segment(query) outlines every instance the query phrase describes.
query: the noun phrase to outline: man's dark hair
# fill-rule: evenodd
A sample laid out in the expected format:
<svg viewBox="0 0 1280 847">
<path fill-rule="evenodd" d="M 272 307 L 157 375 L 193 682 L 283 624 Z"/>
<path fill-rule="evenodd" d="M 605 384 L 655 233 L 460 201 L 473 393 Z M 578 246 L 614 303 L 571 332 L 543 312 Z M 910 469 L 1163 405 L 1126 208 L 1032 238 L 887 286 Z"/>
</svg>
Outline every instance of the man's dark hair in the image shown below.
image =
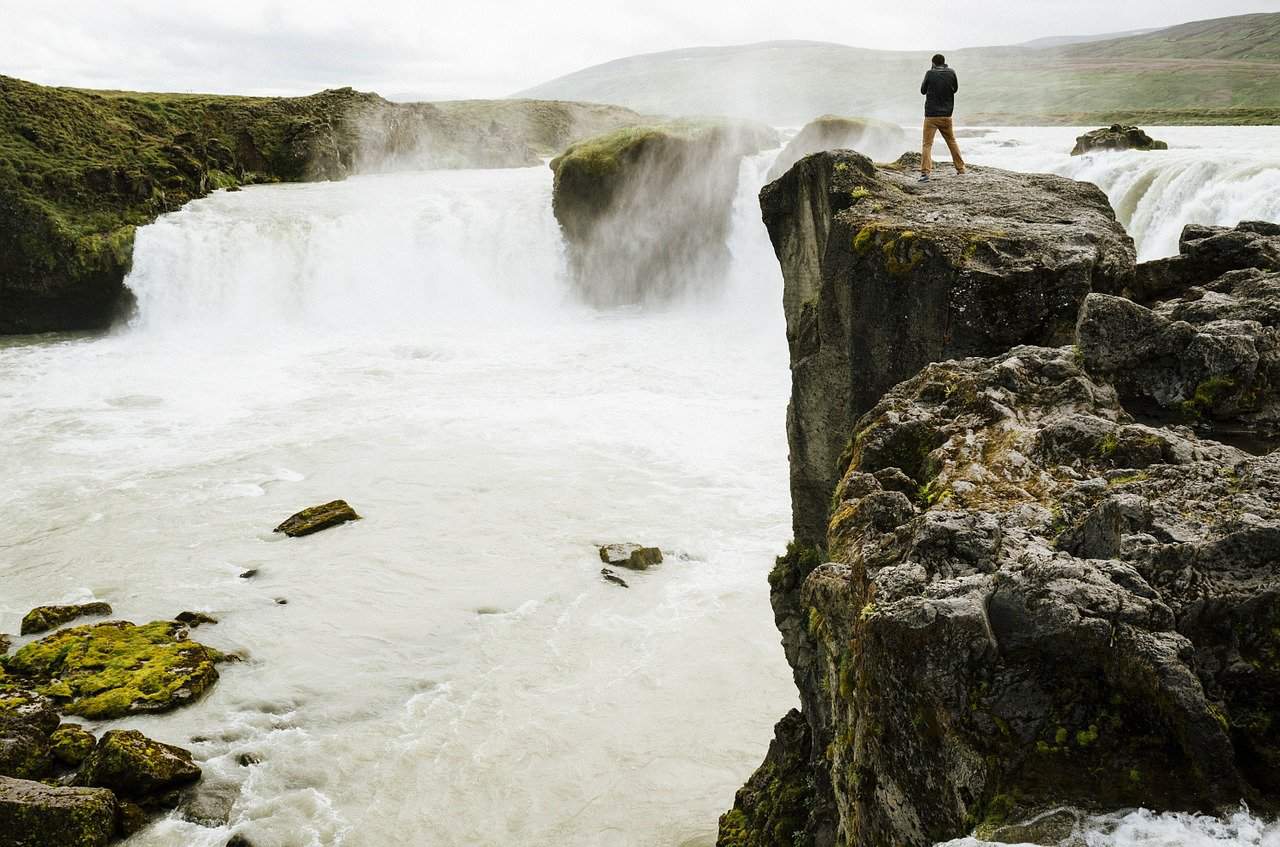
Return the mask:
<svg viewBox="0 0 1280 847">
<path fill-rule="evenodd" d="M 941 66 L 946 64 L 945 56 L 942 54 L 935 54 L 932 58 L 932 62 L 934 66 Z"/>
</svg>

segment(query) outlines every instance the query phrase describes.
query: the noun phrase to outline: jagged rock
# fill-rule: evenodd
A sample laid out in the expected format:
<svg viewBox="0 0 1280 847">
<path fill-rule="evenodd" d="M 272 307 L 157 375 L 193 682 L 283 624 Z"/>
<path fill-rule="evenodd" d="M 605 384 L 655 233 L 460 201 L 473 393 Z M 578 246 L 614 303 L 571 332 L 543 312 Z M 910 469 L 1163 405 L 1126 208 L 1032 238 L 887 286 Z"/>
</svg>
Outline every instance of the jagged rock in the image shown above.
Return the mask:
<svg viewBox="0 0 1280 847">
<path fill-rule="evenodd" d="M 354 520 L 359 520 L 360 516 L 344 500 L 337 500 L 305 509 L 291 516 L 273 530 L 282 533 L 290 537 L 301 537 Z"/>
<path fill-rule="evenodd" d="M 112 614 L 112 607 L 106 602 L 94 602 L 86 604 L 42 606 L 31 610 L 22 620 L 20 632 L 24 636 L 48 631 L 82 616 L 103 616 Z"/>
<path fill-rule="evenodd" d="M 600 547 L 599 552 L 601 560 L 607 565 L 627 568 L 633 570 L 645 570 L 651 567 L 662 563 L 663 557 L 660 549 L 655 547 L 645 547 L 641 545 L 630 543 L 617 543 Z"/>
<path fill-rule="evenodd" d="M 175 621 L 158 622 L 137 626 L 124 620 L 64 629 L 23 647 L 6 661 L 7 671 L 59 705 L 63 712 L 93 719 L 108 719 L 130 714 L 165 711 L 195 700 L 219 678 L 214 664 L 222 657 L 218 652 L 187 638 L 187 629 Z"/>
<path fill-rule="evenodd" d="M 600 572 L 602 577 L 605 581 L 623 588 L 629 588 L 628 583 L 614 572 L 608 568 L 602 568 Z"/>
<path fill-rule="evenodd" d="M 1122 293 L 1129 298 L 1148 305 L 1153 301 L 1181 296 L 1186 290 L 1194 286 L 1207 286 L 1230 271 L 1248 269 L 1280 272 L 1280 224 L 1253 221 L 1241 223 L 1233 229 L 1196 225 L 1185 226 L 1179 242 L 1179 255 L 1139 264 L 1132 285 Z"/>
<path fill-rule="evenodd" d="M 1116 124 L 1109 127 L 1095 130 L 1078 137 L 1075 146 L 1071 152 L 1072 156 L 1101 151 L 1141 150 L 1145 151 L 1169 149 L 1167 143 L 1153 139 L 1141 128 Z"/>
<path fill-rule="evenodd" d="M 25 779 L 45 778 L 52 770 L 53 762 L 49 736 L 59 725 L 59 716 L 50 701 L 33 691 L 21 680 L 10 675 L 0 665 L 0 775 Z"/>
<path fill-rule="evenodd" d="M 51 752 L 56 759 L 67 767 L 76 768 L 83 764 L 95 747 L 97 737 L 79 725 L 70 723 L 59 726 L 49 737 Z"/>
<path fill-rule="evenodd" d="M 1087 297 L 1078 328 L 1079 346 L 1090 372 L 1115 384 L 1131 410 L 1190 423 L 1226 422 L 1230 427 L 1245 427 L 1266 436 L 1280 433 L 1280 273 L 1244 270 L 1230 272 L 1204 288 L 1192 287 L 1176 300 L 1164 301 L 1151 310 L 1123 298 L 1097 294 Z"/>
<path fill-rule="evenodd" d="M 110 841 L 116 829 L 116 800 L 111 791 L 92 788 L 51 787 L 42 783 L 0 776 L 0 844 L 11 847 L 101 847 Z"/>
<path fill-rule="evenodd" d="M 210 615 L 200 612 L 188 611 L 184 611 L 175 616 L 174 620 L 192 628 L 196 628 L 203 624 L 217 624 L 218 620 Z"/>
<path fill-rule="evenodd" d="M 855 152 L 827 152 L 807 157 L 761 192 L 762 212 L 785 279 L 784 299 L 793 382 L 787 420 L 795 539 L 805 546 L 822 546 L 831 493 L 838 479 L 837 463 L 848 444 L 852 424 L 894 384 L 915 374 L 926 363 L 966 355 L 994 355 L 1020 343 L 1058 344 L 1071 342 L 1080 304 L 1090 291 L 1117 292 L 1131 282 L 1135 258 L 1132 241 L 1117 222 L 1104 194 L 1094 186 L 1048 175 L 1019 174 L 983 167 L 971 168 L 965 180 L 920 184 L 913 180 L 919 154 L 905 156 L 892 166 L 878 166 Z M 903 463 L 898 467 L 920 485 L 919 468 Z"/>
<path fill-rule="evenodd" d="M 179 806 L 179 812 L 184 819 L 208 827 L 224 826 L 229 823 L 234 806 L 240 795 L 241 791 L 239 784 L 228 780 L 204 780 L 185 796 Z"/>
<path fill-rule="evenodd" d="M 142 830 L 146 825 L 150 817 L 146 809 L 134 802 L 117 798 L 118 809 L 117 814 L 117 826 L 121 834 L 126 837 Z"/>
<path fill-rule="evenodd" d="M 825 830 L 815 833 L 808 830 L 815 799 L 814 775 L 810 765 L 811 751 L 809 727 L 800 712 L 792 709 L 775 727 L 775 735 L 763 763 L 736 795 L 734 807 L 720 817 L 717 847 L 781 847 L 798 844 L 829 843 L 832 833 Z"/>
<path fill-rule="evenodd" d="M 1088 376 L 1071 348 L 1020 347 L 998 357 L 931 364 L 891 391 L 857 423 L 828 528 L 826 557 L 796 549 L 770 576 L 775 615 L 797 682 L 810 737 L 769 758 L 805 757 L 812 790 L 804 830 L 819 844 L 924 846 L 979 830 L 987 833 L 1062 806 L 1202 810 L 1236 806 L 1242 799 L 1263 816 L 1280 807 L 1280 730 L 1272 719 L 1280 705 L 1280 456 L 1257 457 L 1179 429 L 1135 424 L 1112 388 Z M 913 494 L 883 487 L 877 473 L 910 467 L 919 486 Z M 770 820 L 772 796 L 756 791 L 754 803 L 741 804 L 744 820 Z M 723 844 L 790 844 L 763 833 L 727 841 Z"/>
<path fill-rule="evenodd" d="M 726 243 L 742 157 L 777 143 L 773 130 L 755 124 L 727 123 L 678 123 L 626 129 L 575 144 L 549 164 L 554 172 L 553 209 L 567 242 L 572 280 L 579 295 L 590 304 L 608 307 L 666 300 L 721 283 L 730 259 Z"/>
<path fill-rule="evenodd" d="M 104 734 L 76 776 L 76 784 L 109 789 L 119 796 L 134 801 L 145 807 L 167 802 L 166 793 L 201 779 L 201 769 L 193 762 L 189 751 L 149 739 L 140 732 L 129 730 L 112 730 Z"/>
<path fill-rule="evenodd" d="M 876 161 L 896 160 L 908 146 L 905 133 L 900 125 L 876 119 L 825 115 L 807 124 L 783 149 L 768 174 L 769 181 L 777 179 L 801 159 L 813 153 L 839 149 L 854 150 Z"/>
</svg>

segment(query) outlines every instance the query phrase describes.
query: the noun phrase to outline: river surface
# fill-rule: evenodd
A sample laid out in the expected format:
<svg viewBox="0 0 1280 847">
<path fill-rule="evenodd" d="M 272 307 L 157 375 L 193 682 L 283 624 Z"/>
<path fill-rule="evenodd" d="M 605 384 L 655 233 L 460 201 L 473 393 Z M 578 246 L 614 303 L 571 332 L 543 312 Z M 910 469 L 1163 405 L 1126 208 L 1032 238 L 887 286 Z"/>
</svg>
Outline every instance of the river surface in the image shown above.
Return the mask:
<svg viewBox="0 0 1280 847">
<path fill-rule="evenodd" d="M 797 699 L 772 621 L 765 575 L 790 536 L 784 411 L 789 385 L 779 275 L 754 199 L 772 156 L 746 160 L 730 243 L 735 263 L 727 284 L 690 279 L 688 297 L 663 309 L 595 311 L 575 303 L 566 282 L 547 169 L 403 173 L 218 193 L 139 230 L 130 284 L 139 313 L 109 334 L 0 340 L 0 421 L 6 531 L 0 542 L 0 631 L 12 631 L 34 604 L 104 599 L 135 623 L 200 609 L 220 619 L 194 637 L 249 658 L 227 667 L 207 698 L 173 714 L 115 722 L 192 749 L 205 769 L 204 791 L 229 803 L 229 824 L 211 829 L 171 814 L 129 840 L 130 847 L 220 847 L 236 832 L 262 847 L 517 845 L 712 845 L 718 816 L 763 756 L 775 722 Z M 1093 179 L 1107 190 L 1146 258 L 1173 253 L 1181 225 L 1280 217 L 1280 128 L 1158 130 L 1177 150 L 1070 159 L 1073 129 L 1011 129 L 963 142 L 970 161 Z M 1225 821 L 1142 815 L 1091 822 L 1090 844 L 1277 845 L 1277 831 L 1243 813 Z M 668 561 L 618 587 L 601 580 L 596 544 L 632 540 L 663 547 Z M 342 497 L 365 519 L 305 539 L 287 540 L 269 530 L 298 508 Z"/>
</svg>

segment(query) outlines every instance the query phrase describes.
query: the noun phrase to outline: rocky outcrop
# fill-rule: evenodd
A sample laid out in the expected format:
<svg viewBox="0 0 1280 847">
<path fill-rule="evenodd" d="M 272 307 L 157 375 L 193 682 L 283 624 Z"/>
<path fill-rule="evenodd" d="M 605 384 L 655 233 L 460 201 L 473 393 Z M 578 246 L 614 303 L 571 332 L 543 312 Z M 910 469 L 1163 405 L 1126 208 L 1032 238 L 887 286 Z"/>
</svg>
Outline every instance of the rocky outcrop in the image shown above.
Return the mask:
<svg viewBox="0 0 1280 847">
<path fill-rule="evenodd" d="M 219 652 L 187 638 L 187 629 L 173 620 L 136 626 L 125 620 L 65 629 L 23 647 L 3 662 L 6 676 L 0 679 L 0 694 L 4 684 L 54 701 L 62 712 L 96 720 L 115 718 L 133 714 L 165 711 L 195 700 L 219 678 L 215 665 L 224 658 Z"/>
<path fill-rule="evenodd" d="M 1169 145 L 1165 142 L 1153 139 L 1139 127 L 1114 124 L 1109 127 L 1097 129 L 1078 137 L 1070 155 L 1076 156 L 1094 152 L 1107 151 L 1138 150 L 1148 151 L 1157 150 L 1167 150 Z"/>
<path fill-rule="evenodd" d="M 1160 811 L 1222 811 L 1244 802 L 1265 816 L 1280 810 L 1280 576 L 1280 452 L 1244 451 L 1221 437 L 1224 426 L 1264 435 L 1273 425 L 1277 278 L 1269 224 L 1246 224 L 1234 230 L 1188 227 L 1180 258 L 1134 269 L 1132 249 L 1092 190 L 1045 182 L 1036 188 L 1052 222 L 1018 209 L 1011 182 L 1037 178 L 1000 175 L 954 217 L 940 199 L 922 210 L 919 193 L 858 157 L 825 154 L 804 160 L 761 196 L 787 280 L 788 329 L 793 351 L 792 470 L 812 458 L 793 435 L 835 426 L 848 441 L 832 472 L 839 480 L 822 513 L 821 535 L 799 538 L 769 576 L 774 616 L 800 693 L 801 711 L 784 717 L 763 763 L 721 820 L 720 847 L 929 845 L 969 834 L 1056 844 L 1081 814 L 1139 806 Z M 1058 225 L 1057 248 L 981 249 L 985 279 L 1004 279 L 1003 297 L 1015 301 L 1025 285 L 1074 266 L 1058 315 L 1079 315 L 1075 327 L 1057 325 L 1037 345 L 1019 345 L 999 326 L 1033 310 L 976 300 L 962 262 L 938 266 L 934 255 L 954 255 L 976 226 L 1023 232 Z M 971 319 L 995 328 L 957 350 L 934 348 L 902 372 L 904 351 L 930 342 L 922 327 L 948 340 Z M 825 394 L 878 391 L 857 422 L 821 402 Z M 850 366 L 862 340 L 897 315 L 896 336 Z M 897 288 L 881 283 L 859 301 L 858 291 L 896 273 Z M 862 201 L 881 218 L 854 211 Z M 960 316 L 936 318 L 960 304 Z"/>
<path fill-rule="evenodd" d="M 1100 189 L 1055 176 L 1019 174 L 977 167 L 966 180 L 937 185 L 914 182 L 918 156 L 906 155 L 894 165 L 878 166 L 857 153 L 838 151 L 809 156 L 760 193 L 764 219 L 785 277 L 784 299 L 793 384 L 788 416 L 794 533 L 801 546 L 822 547 L 831 495 L 839 478 L 837 462 L 850 444 L 851 425 L 891 387 L 930 362 L 968 355 L 993 355 L 1019 344 L 1059 344 L 1071 341 L 1079 309 L 1089 292 L 1118 292 L 1132 283 L 1135 251 Z M 921 485 L 921 468 L 904 462 L 901 469 Z"/>
<path fill-rule="evenodd" d="M 786 145 L 769 171 L 768 180 L 775 180 L 784 174 L 799 160 L 814 153 L 840 149 L 854 150 L 876 161 L 895 161 L 908 147 L 906 135 L 900 125 L 872 118 L 848 117 L 825 115 L 809 123 Z"/>
<path fill-rule="evenodd" d="M 130 267 L 134 229 L 213 190 L 254 183 L 342 179 L 355 170 L 385 170 L 400 167 L 519 167 L 532 165 L 587 134 L 641 122 L 639 115 L 618 107 L 525 101 L 393 104 L 374 94 L 343 88 L 297 98 L 272 98 L 104 92 L 45 87 L 0 75 L 0 334 L 101 328 L 129 304 L 123 280 Z"/>
<path fill-rule="evenodd" d="M 579 296 L 589 304 L 606 307 L 655 302 L 718 288 L 730 259 L 726 243 L 742 157 L 777 143 L 776 134 L 768 127 L 739 123 L 678 123 L 626 129 L 576 144 L 551 162 L 554 178 L 553 208 L 568 247 L 572 281 Z"/>
<path fill-rule="evenodd" d="M 113 614 L 111 606 L 104 602 L 92 602 L 87 604 L 42 606 L 33 609 L 22 619 L 20 631 L 21 635 L 40 634 L 83 616 L 100 616 Z"/>
<path fill-rule="evenodd" d="M 627 568 L 633 570 L 644 570 L 663 562 L 663 556 L 661 550 L 655 547 L 645 547 L 641 545 L 630 543 L 619 543 L 602 546 L 598 549 L 601 560 L 607 565 Z"/>
<path fill-rule="evenodd" d="M 107 788 L 118 796 L 143 805 L 164 801 L 165 794 L 200 779 L 201 770 L 193 761 L 189 751 L 152 740 L 135 730 L 113 730 L 104 734 L 75 777 L 78 785 Z"/>
<path fill-rule="evenodd" d="M 110 842 L 116 830 L 117 803 L 112 793 L 104 789 L 55 787 L 36 782 L 0 776 L 0 843 L 10 847 L 102 847 Z"/>
<path fill-rule="evenodd" d="M 292 515 L 275 528 L 273 532 L 282 533 L 290 537 L 302 537 L 361 518 L 344 500 L 336 500 L 318 506 L 310 507 Z"/>
</svg>

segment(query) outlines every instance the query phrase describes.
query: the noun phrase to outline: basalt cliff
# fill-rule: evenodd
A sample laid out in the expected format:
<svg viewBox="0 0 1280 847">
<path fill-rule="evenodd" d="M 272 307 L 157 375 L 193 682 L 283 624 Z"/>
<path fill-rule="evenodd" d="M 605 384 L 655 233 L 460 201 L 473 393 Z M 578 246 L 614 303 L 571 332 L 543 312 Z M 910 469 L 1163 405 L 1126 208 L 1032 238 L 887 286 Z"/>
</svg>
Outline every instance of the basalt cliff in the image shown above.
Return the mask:
<svg viewBox="0 0 1280 847">
<path fill-rule="evenodd" d="M 917 186 L 906 174 L 912 160 L 879 167 L 857 153 L 836 151 L 807 157 L 762 192 L 762 208 L 782 269 L 794 382 L 789 422 L 797 541 L 769 576 L 775 617 L 802 705 L 781 719 L 764 761 L 720 821 L 720 846 L 921 847 L 974 832 L 994 840 L 1057 844 L 1080 814 L 1130 807 L 1213 812 L 1248 806 L 1267 815 L 1280 808 L 1280 463 L 1275 437 L 1280 318 L 1280 226 L 1249 222 L 1234 230 L 1188 227 L 1179 257 L 1135 266 L 1133 248 L 1098 189 L 1064 179 L 976 168 L 966 177 Z"/>
</svg>

